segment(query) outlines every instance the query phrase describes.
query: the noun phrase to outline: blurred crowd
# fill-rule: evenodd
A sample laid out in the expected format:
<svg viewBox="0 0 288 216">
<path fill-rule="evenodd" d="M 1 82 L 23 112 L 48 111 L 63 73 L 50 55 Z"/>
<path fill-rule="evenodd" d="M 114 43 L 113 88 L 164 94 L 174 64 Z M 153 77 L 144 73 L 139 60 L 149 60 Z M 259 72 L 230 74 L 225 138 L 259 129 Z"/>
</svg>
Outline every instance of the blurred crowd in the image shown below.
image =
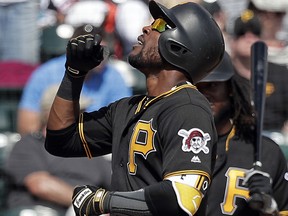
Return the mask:
<svg viewBox="0 0 288 216">
<path fill-rule="evenodd" d="M 99 34 L 103 37 L 102 44 L 105 48 L 105 59 L 102 64 L 91 72 L 85 81 L 81 97 L 83 97 L 83 111 L 90 111 L 106 105 L 120 98 L 145 92 L 145 77 L 127 63 L 126 58 L 142 31 L 143 26 L 150 25 L 153 20 L 148 9 L 148 0 L 0 0 L 0 134 L 0 170 L 1 185 L 0 190 L 0 215 L 20 215 L 20 211 L 15 211 L 15 206 L 35 212 L 44 210 L 35 206 L 49 208 L 44 215 L 50 216 L 70 216 L 68 210 L 67 197 L 63 197 L 62 202 L 56 203 L 54 198 L 49 195 L 46 188 L 36 187 L 36 180 L 49 181 L 65 188 L 68 192 L 62 192 L 70 195 L 73 187 L 78 184 L 85 184 L 95 178 L 98 185 L 110 182 L 109 177 L 100 179 L 97 173 L 93 177 L 93 162 L 89 162 L 85 171 L 91 173 L 83 178 L 70 178 L 76 175 L 73 171 L 73 164 L 86 164 L 87 161 L 72 161 L 56 168 L 54 164 L 62 164 L 61 160 L 47 155 L 42 146 L 45 135 L 44 129 L 47 119 L 47 110 L 51 104 L 51 97 L 57 93 L 50 90 L 52 86 L 59 85 L 64 73 L 66 44 L 71 37 L 76 37 L 81 34 Z M 260 39 L 268 45 L 268 75 L 266 89 L 266 97 L 264 123 L 264 131 L 280 145 L 288 145 L 288 6 L 288 0 L 189 0 L 203 6 L 213 17 L 222 31 L 225 41 L 226 51 L 230 54 L 234 68 L 243 84 L 243 88 L 249 91 L 247 86 L 251 80 L 251 45 Z M 162 4 L 169 7 L 188 0 L 157 0 Z M 103 157 L 99 163 L 105 164 L 107 176 L 109 176 L 109 159 Z M 6 199 L 6 191 L 2 188 L 12 188 L 11 198 Z M 37 155 L 34 160 L 38 166 L 29 164 L 28 159 Z M 11 207 L 14 211 L 6 212 L 7 207 Z"/>
</svg>

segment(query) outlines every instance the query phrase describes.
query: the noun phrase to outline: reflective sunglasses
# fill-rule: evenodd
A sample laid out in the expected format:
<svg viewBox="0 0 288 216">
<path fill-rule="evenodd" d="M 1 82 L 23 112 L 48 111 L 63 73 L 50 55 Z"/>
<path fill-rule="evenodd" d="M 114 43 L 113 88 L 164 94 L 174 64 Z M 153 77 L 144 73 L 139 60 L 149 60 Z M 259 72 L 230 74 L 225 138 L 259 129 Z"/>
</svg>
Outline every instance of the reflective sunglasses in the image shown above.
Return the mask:
<svg viewBox="0 0 288 216">
<path fill-rule="evenodd" d="M 153 29 L 159 32 L 160 33 L 161 33 L 168 29 L 172 29 L 172 27 L 168 25 L 166 21 L 165 21 L 161 18 L 157 18 L 151 25 L 152 29 Z"/>
</svg>

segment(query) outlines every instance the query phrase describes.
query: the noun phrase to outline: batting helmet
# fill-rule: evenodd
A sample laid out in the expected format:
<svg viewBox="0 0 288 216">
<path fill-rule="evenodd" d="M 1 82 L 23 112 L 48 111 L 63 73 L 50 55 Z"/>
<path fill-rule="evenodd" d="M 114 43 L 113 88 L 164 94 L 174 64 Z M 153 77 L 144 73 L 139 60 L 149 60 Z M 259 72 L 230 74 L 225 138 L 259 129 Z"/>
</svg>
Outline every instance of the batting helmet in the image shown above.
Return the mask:
<svg viewBox="0 0 288 216">
<path fill-rule="evenodd" d="M 198 82 L 198 83 L 203 82 L 223 82 L 228 80 L 233 76 L 234 72 L 234 67 L 233 67 L 231 59 L 228 53 L 226 51 L 220 64 L 210 73 L 205 77 Z"/>
<path fill-rule="evenodd" d="M 204 77 L 218 65 L 222 59 L 225 48 L 223 37 L 221 31 L 209 12 L 205 10 L 202 6 L 192 2 L 177 5 L 169 9 L 158 3 L 153 0 L 149 2 L 149 10 L 154 19 L 161 18 L 165 20 L 172 28 L 161 33 L 159 40 L 159 52 L 164 59 L 171 64 L 181 69 L 190 77 L 192 82 L 195 83 Z"/>
</svg>

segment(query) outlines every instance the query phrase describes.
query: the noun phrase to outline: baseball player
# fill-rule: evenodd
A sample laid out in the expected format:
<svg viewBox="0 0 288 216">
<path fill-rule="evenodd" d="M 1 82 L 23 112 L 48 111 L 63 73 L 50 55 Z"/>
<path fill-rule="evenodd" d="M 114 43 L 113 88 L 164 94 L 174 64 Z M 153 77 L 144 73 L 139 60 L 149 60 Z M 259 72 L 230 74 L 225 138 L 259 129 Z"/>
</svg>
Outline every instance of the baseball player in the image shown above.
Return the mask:
<svg viewBox="0 0 288 216">
<path fill-rule="evenodd" d="M 139 95 L 119 100 L 97 111 L 78 114 L 78 104 L 81 87 L 87 71 L 99 64 L 103 58 L 101 40 L 98 35 L 84 35 L 70 40 L 67 50 L 66 73 L 60 86 L 51 110 L 47 129 L 46 148 L 51 154 L 67 157 L 94 157 L 107 154 L 112 152 L 112 192 L 96 186 L 86 185 L 75 187 L 72 203 L 77 216 L 109 214 L 114 215 L 148 216 L 153 215 L 175 216 L 194 215 L 204 215 L 199 208 L 202 200 L 210 184 L 215 154 L 214 148 L 217 140 L 217 135 L 210 106 L 207 100 L 196 88 L 193 84 L 205 76 L 221 62 L 225 48 L 221 31 L 209 13 L 196 3 L 187 3 L 178 5 L 169 9 L 154 1 L 149 1 L 149 9 L 154 19 L 151 25 L 143 27 L 142 32 L 128 57 L 129 63 L 140 71 L 146 76 L 147 88 L 147 95 Z"/>
<path fill-rule="evenodd" d="M 207 215 L 211 216 L 230 215 L 238 216 L 279 215 L 288 215 L 288 179 L 287 162 L 279 146 L 267 137 L 263 137 L 262 170 L 260 171 L 252 169 L 254 159 L 253 132 L 254 119 L 251 114 L 253 112 L 248 94 L 243 94 L 243 88 L 240 88 L 238 75 L 234 74 L 234 70 L 229 55 L 225 53 L 223 60 L 219 66 L 211 73 L 197 84 L 197 88 L 205 95 L 210 102 L 215 119 L 215 123 L 219 137 L 217 145 L 217 157 L 215 167 L 213 174 L 213 180 L 208 195 L 208 204 Z M 259 205 L 254 206 L 256 200 L 252 198 L 255 194 L 259 195 Z"/>
</svg>

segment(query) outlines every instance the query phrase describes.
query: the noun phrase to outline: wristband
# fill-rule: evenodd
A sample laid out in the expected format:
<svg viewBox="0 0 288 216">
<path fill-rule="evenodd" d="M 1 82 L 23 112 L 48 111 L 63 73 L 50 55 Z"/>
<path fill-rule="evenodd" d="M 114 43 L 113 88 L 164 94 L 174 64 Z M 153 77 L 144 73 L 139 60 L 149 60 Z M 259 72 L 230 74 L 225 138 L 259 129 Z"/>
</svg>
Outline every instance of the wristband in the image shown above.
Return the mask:
<svg viewBox="0 0 288 216">
<path fill-rule="evenodd" d="M 152 216 L 152 213 L 150 212 L 145 200 L 144 189 L 139 189 L 141 190 L 126 192 L 107 192 L 105 196 L 101 205 L 101 201 L 100 203 L 100 208 L 104 208 L 102 212 L 106 213 L 110 213 L 112 215 L 117 215 L 138 216 Z"/>
<path fill-rule="evenodd" d="M 84 82 L 85 76 L 77 77 L 77 78 L 68 74 L 70 73 L 66 71 L 59 88 L 57 93 L 57 97 L 58 96 L 64 99 L 73 101 L 78 100 L 80 99 L 80 95 L 82 88 Z"/>
</svg>

